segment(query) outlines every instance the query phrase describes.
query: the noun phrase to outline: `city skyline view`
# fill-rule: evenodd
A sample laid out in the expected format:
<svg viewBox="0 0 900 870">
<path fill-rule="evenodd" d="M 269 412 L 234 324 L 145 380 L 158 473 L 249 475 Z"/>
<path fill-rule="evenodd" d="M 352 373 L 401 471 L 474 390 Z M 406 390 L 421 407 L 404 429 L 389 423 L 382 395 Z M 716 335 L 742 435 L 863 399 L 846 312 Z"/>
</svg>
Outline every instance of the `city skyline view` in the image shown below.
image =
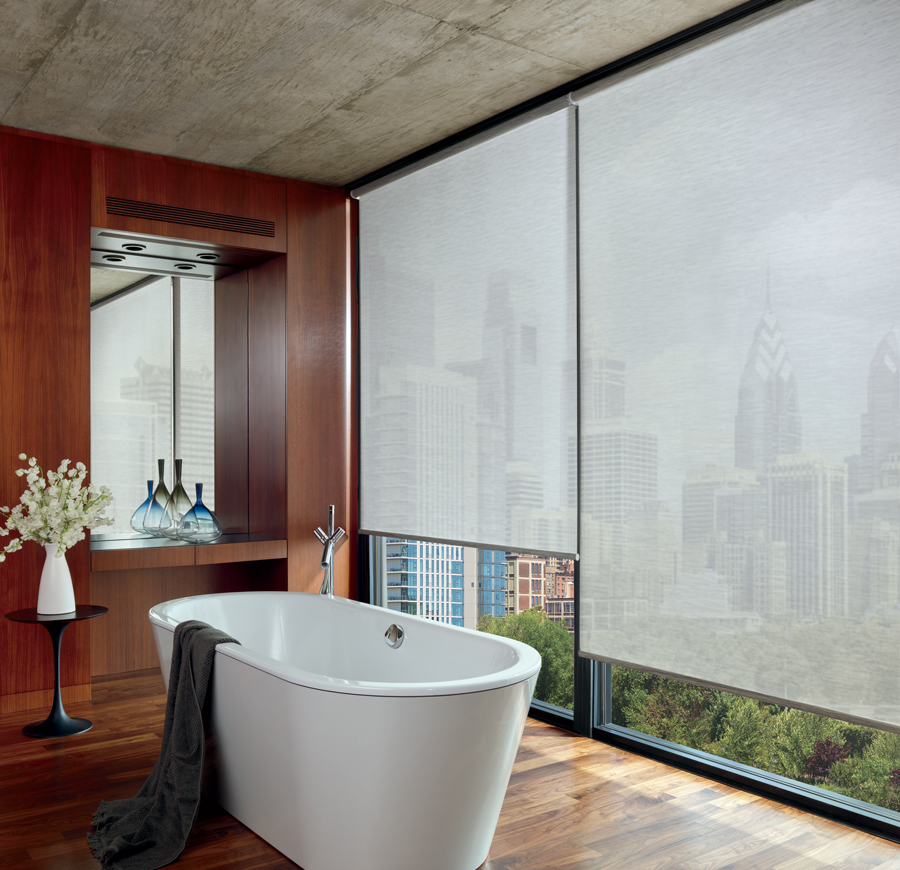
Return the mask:
<svg viewBox="0 0 900 870">
<path fill-rule="evenodd" d="M 900 303 L 896 291 L 900 262 L 895 229 L 900 221 L 900 168 L 893 151 L 900 109 L 869 69 L 898 70 L 894 18 L 889 0 L 866 0 L 866 14 L 831 1 L 774 11 L 770 19 L 712 44 L 708 51 L 687 53 L 607 81 L 602 89 L 579 104 L 579 154 L 581 193 L 582 328 L 596 329 L 613 354 L 628 363 L 630 417 L 660 437 L 661 496 L 672 504 L 686 468 L 709 461 L 730 464 L 738 383 L 753 331 L 768 306 L 779 321 L 797 379 L 804 447 L 837 462 L 858 451 L 869 361 L 882 338 L 900 319 Z"/>
</svg>

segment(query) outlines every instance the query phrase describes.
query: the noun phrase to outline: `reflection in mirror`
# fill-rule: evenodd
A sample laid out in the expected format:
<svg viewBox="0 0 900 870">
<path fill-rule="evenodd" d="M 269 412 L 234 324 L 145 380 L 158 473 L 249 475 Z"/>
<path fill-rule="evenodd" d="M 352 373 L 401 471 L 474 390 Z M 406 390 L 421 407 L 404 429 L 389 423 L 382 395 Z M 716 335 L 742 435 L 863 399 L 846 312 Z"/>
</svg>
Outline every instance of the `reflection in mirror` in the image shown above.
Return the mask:
<svg viewBox="0 0 900 870">
<path fill-rule="evenodd" d="M 191 493 L 196 482 L 204 483 L 204 501 L 214 509 L 214 281 L 151 276 L 91 306 L 91 374 L 92 480 L 109 486 L 114 495 L 112 535 L 133 534 L 129 518 L 146 497 L 148 479 L 157 480 L 157 459 L 165 459 L 166 484 L 170 490 L 174 487 L 174 458 L 183 459 L 183 486 Z"/>
</svg>

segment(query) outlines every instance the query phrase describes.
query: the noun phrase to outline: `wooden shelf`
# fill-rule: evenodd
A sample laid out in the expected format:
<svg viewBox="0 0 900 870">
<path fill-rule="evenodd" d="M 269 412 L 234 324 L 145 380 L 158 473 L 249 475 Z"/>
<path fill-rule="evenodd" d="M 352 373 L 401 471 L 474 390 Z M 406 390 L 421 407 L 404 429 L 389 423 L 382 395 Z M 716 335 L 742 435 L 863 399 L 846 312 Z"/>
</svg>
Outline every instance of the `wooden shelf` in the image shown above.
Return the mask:
<svg viewBox="0 0 900 870">
<path fill-rule="evenodd" d="M 91 572 L 220 564 L 275 559 L 285 559 L 287 555 L 287 540 L 240 533 L 221 536 L 217 541 L 207 544 L 194 544 L 149 537 L 131 537 L 91 539 Z"/>
</svg>

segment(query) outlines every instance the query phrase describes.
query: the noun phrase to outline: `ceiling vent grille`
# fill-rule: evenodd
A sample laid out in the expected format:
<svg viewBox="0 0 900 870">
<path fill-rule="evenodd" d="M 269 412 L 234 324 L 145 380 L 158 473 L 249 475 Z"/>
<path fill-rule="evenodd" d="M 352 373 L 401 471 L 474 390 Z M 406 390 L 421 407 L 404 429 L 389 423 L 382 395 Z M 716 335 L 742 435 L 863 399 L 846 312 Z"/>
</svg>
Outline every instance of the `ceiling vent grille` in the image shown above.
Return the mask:
<svg viewBox="0 0 900 870">
<path fill-rule="evenodd" d="M 106 197 L 106 214 L 209 228 L 275 238 L 275 225 L 272 221 L 224 214 L 157 204 L 113 197 Z"/>
</svg>

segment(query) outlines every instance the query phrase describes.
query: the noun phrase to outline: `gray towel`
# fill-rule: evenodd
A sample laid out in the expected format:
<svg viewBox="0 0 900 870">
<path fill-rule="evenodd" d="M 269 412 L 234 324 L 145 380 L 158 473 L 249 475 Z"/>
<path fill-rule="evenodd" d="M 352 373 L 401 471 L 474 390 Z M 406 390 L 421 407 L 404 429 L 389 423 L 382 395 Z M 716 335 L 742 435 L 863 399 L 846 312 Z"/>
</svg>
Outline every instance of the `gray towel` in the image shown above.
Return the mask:
<svg viewBox="0 0 900 870">
<path fill-rule="evenodd" d="M 200 799 L 204 752 L 204 735 L 202 713 L 217 643 L 239 642 L 202 621 L 185 621 L 176 627 L 160 756 L 147 780 L 134 798 L 101 802 L 94 818 L 95 832 L 88 834 L 88 841 L 95 856 L 104 868 L 120 870 L 155 870 L 172 862 L 181 852 L 195 821 Z"/>
</svg>

